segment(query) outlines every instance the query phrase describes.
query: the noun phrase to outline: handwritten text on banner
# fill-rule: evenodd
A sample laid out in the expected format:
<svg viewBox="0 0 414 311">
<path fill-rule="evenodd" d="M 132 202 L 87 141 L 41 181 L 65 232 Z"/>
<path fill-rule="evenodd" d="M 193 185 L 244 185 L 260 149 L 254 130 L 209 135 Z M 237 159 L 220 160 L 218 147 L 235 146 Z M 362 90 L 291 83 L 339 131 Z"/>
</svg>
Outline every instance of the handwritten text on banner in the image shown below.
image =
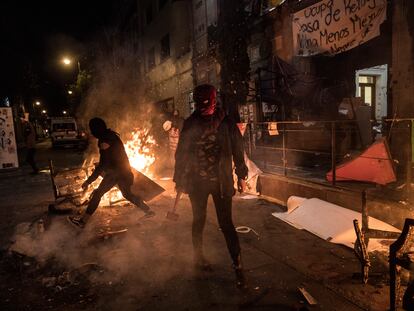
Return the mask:
<svg viewBox="0 0 414 311">
<path fill-rule="evenodd" d="M 295 13 L 293 17 L 293 37 L 295 54 L 299 56 L 310 56 L 318 54 L 325 54 L 334 55 L 349 50 L 362 44 L 376 37 L 380 34 L 380 26 L 386 18 L 387 0 L 324 0 Z"/>
</svg>

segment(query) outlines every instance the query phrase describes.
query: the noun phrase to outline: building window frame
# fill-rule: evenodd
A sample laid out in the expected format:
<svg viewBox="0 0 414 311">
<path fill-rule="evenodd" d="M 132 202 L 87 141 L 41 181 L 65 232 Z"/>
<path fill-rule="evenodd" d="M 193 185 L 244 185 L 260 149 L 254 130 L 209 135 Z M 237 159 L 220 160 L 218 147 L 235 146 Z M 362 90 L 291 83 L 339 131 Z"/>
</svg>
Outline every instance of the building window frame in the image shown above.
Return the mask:
<svg viewBox="0 0 414 311">
<path fill-rule="evenodd" d="M 160 109 L 162 113 L 172 114 L 175 108 L 175 102 L 174 97 L 170 97 L 156 102 L 156 106 Z"/>
<path fill-rule="evenodd" d="M 155 47 L 151 47 L 147 52 L 147 71 L 149 71 L 153 69 L 156 65 L 155 56 Z"/>
<path fill-rule="evenodd" d="M 160 47 L 161 45 L 160 54 L 161 61 L 163 61 L 167 59 L 171 56 L 171 45 L 170 34 L 168 33 L 162 37 L 160 41 Z"/>
<path fill-rule="evenodd" d="M 196 10 L 200 9 L 203 5 L 203 1 L 201 0 L 199 1 L 195 4 L 195 10 Z"/>
</svg>

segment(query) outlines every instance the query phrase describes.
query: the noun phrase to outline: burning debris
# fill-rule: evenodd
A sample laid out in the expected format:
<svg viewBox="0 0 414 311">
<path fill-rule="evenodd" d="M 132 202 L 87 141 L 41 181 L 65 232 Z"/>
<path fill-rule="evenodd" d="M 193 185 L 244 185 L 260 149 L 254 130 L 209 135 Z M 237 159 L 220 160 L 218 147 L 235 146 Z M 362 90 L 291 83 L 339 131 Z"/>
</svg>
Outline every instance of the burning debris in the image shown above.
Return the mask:
<svg viewBox="0 0 414 311">
<path fill-rule="evenodd" d="M 50 163 L 51 169 L 53 187 L 56 199 L 63 198 L 68 198 L 76 206 L 81 206 L 87 204 L 89 199 L 92 194 L 99 186 L 103 178 L 99 176 L 86 191 L 82 189 L 82 185 L 92 173 L 95 168 L 93 164 L 97 160 L 95 155 L 91 155 L 89 159 L 85 160 L 81 168 L 70 170 L 64 170 L 56 173 L 53 167 L 53 163 Z M 130 135 L 132 137 L 123 144 L 131 167 L 133 169 L 134 179 L 138 179 L 142 182 L 143 178 L 149 184 L 150 179 L 139 176 L 143 174 L 152 177 L 153 175 L 152 167 L 156 160 L 154 149 L 157 145 L 155 140 L 148 128 L 136 128 Z M 100 206 L 111 206 L 124 200 L 121 191 L 116 187 L 112 187 L 102 198 L 100 202 Z M 158 187 L 153 187 L 152 194 L 145 199 L 149 200 L 159 194 L 162 188 Z"/>
<path fill-rule="evenodd" d="M 143 211 L 146 217 L 153 217 L 156 213 L 144 202 L 149 200 L 144 196 L 148 192 L 145 190 L 158 188 L 154 195 L 150 199 L 164 191 L 164 190 L 144 175 L 136 170 L 132 167 L 124 145 L 119 134 L 109 128 L 103 119 L 96 117 L 89 120 L 89 128 L 92 135 L 98 139 L 99 157 L 99 161 L 91 173 L 81 186 L 83 190 L 94 189 L 91 195 L 85 212 L 79 217 L 68 217 L 69 222 L 79 228 L 84 228 L 89 219 L 95 212 L 106 193 L 110 192 L 111 199 L 116 194 L 118 202 L 121 199 L 118 193 L 113 193 L 112 188 L 117 187 L 124 198 Z M 143 144 L 148 142 L 141 137 L 148 137 L 148 132 L 143 131 L 144 136 L 139 135 L 133 135 L 136 139 L 129 149 L 133 151 L 133 156 L 137 161 L 134 163 L 144 167 L 148 165 L 148 154 L 150 149 Z M 102 179 L 96 187 L 92 186 L 100 176 Z"/>
<path fill-rule="evenodd" d="M 132 173 L 134 173 L 134 180 L 139 172 L 148 176 L 153 176 L 152 167 L 155 161 L 154 147 L 156 146 L 156 142 L 152 135 L 149 134 L 149 129 L 145 128 L 136 128 L 131 134 L 131 138 L 124 145 L 125 150 L 131 167 L 137 171 Z M 110 206 L 124 200 L 121 192 L 118 188 L 114 187 L 104 195 L 100 203 L 100 206 Z M 86 193 L 85 197 L 89 197 L 95 189 L 97 189 L 103 178 L 99 177 L 92 185 L 91 189 Z M 92 169 L 90 166 L 88 177 L 92 173 Z"/>
<path fill-rule="evenodd" d="M 149 134 L 149 129 L 145 128 L 144 129 L 136 128 L 131 134 L 132 138 L 125 143 L 124 145 L 131 167 L 135 168 L 138 171 L 148 176 L 152 176 L 151 168 L 155 161 L 154 147 L 156 146 L 156 142 L 153 136 Z"/>
</svg>

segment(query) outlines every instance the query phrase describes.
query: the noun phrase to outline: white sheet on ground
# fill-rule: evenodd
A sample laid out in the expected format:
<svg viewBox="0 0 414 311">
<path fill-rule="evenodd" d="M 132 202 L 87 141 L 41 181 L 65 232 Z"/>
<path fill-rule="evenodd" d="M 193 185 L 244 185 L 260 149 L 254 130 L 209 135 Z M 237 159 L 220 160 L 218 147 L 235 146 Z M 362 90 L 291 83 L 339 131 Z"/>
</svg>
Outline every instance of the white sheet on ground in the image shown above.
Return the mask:
<svg viewBox="0 0 414 311">
<path fill-rule="evenodd" d="M 256 195 L 252 195 L 246 194 L 248 195 L 242 195 L 238 198 L 245 200 L 249 200 L 258 199 L 258 196 Z"/>
<path fill-rule="evenodd" d="M 297 197 L 292 199 L 291 203 L 292 207 L 287 213 L 272 213 L 273 216 L 282 220 L 299 229 L 307 230 L 321 238 L 336 244 L 342 244 L 353 249 L 356 238 L 353 223 L 354 218 L 358 220 L 361 225 L 361 213 L 353 211 L 331 203 L 315 198 L 303 200 L 296 208 L 293 208 L 301 198 Z M 395 232 L 401 232 L 400 230 L 386 223 L 369 216 L 369 228 Z M 370 239 L 368 247 L 368 252 L 377 251 L 387 252 L 389 248 L 389 243 L 383 242 L 390 240 Z"/>
<path fill-rule="evenodd" d="M 287 212 L 290 213 L 295 209 L 300 206 L 303 202 L 307 200 L 307 198 L 300 197 L 296 196 L 290 196 L 287 201 Z"/>
</svg>

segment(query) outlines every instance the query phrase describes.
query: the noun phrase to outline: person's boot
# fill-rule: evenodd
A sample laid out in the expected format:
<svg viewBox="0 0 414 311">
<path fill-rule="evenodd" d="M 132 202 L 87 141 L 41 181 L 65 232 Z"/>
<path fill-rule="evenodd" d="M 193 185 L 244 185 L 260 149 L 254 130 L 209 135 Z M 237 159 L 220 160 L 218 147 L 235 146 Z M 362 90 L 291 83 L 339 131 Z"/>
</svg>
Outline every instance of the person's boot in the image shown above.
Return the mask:
<svg viewBox="0 0 414 311">
<path fill-rule="evenodd" d="M 86 224 L 81 217 L 68 216 L 67 218 L 69 222 L 70 223 L 78 228 L 82 229 L 84 228 Z"/>
<path fill-rule="evenodd" d="M 232 266 L 235 272 L 236 280 L 236 284 L 237 288 L 241 289 L 245 289 L 247 288 L 246 279 L 245 277 L 241 259 L 241 255 L 239 254 L 236 260 L 234 261 Z"/>
<path fill-rule="evenodd" d="M 206 260 L 202 253 L 198 252 L 194 255 L 194 267 L 196 271 L 203 271 L 208 272 L 213 270 L 210 263 Z"/>
<path fill-rule="evenodd" d="M 139 219 L 145 219 L 154 217 L 157 214 L 154 211 L 149 209 L 150 210 L 148 210 L 144 212 L 145 214 Z"/>
<path fill-rule="evenodd" d="M 67 219 L 69 222 L 70 223 L 78 228 L 83 229 L 88 221 L 90 217 L 91 216 L 87 213 L 85 213 L 82 217 L 78 216 L 71 216 L 67 217 Z"/>
</svg>

